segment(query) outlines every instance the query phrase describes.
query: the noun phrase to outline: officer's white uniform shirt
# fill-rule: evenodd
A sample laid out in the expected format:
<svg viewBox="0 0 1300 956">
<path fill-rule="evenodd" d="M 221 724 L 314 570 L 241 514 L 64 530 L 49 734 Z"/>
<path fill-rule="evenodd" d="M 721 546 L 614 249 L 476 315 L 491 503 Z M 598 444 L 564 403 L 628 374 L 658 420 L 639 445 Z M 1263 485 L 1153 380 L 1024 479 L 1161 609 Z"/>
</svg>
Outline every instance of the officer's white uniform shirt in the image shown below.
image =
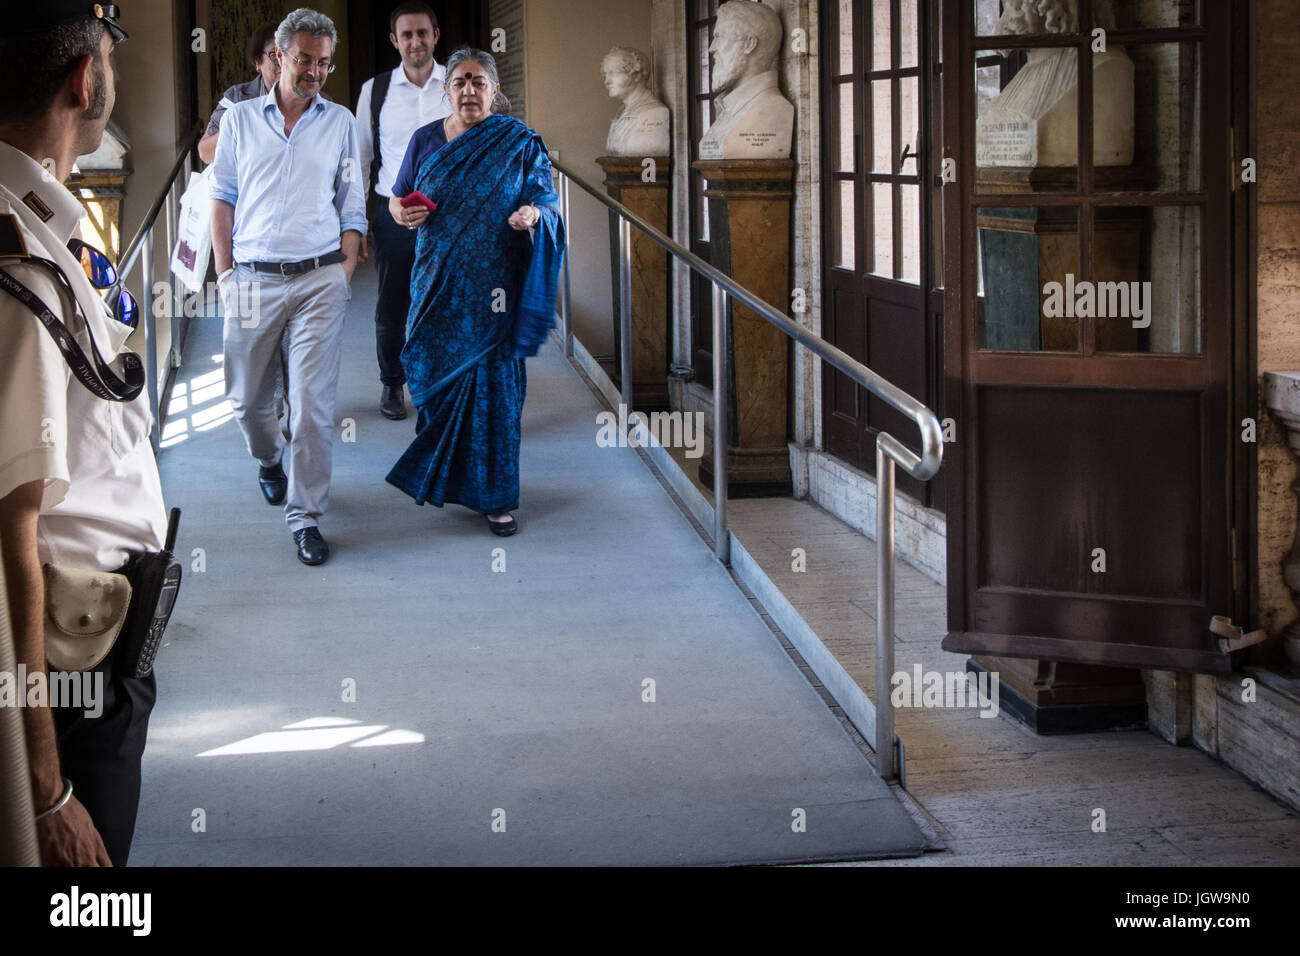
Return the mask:
<svg viewBox="0 0 1300 956">
<path fill-rule="evenodd" d="M 27 482 L 43 480 L 44 492 L 38 524 L 38 547 L 42 562 L 100 570 L 117 570 L 126 561 L 126 550 L 159 550 L 164 540 L 166 518 L 160 482 L 149 438 L 151 420 L 145 390 L 131 403 L 109 402 L 95 396 L 73 376 L 55 342 L 33 313 L 5 291 L 0 292 L 0 499 Z M 12 215 L 29 254 L 56 262 L 71 284 L 101 355 L 120 378 L 124 373 L 120 354 L 131 331 L 107 314 L 101 298 L 66 245 L 84 211 L 76 198 L 29 156 L 0 141 L 0 215 Z M 64 323 L 90 357 L 87 325 L 54 277 L 41 266 L 0 258 L 0 266 L 35 293 Z"/>
<path fill-rule="evenodd" d="M 370 182 L 370 171 L 375 152 L 371 121 L 371 103 L 374 79 L 365 80 L 358 97 L 355 118 L 362 176 L 366 185 L 363 195 L 368 197 L 370 188 L 383 198 L 391 197 L 393 184 L 402 165 L 411 137 L 417 129 L 451 115 L 454 111 L 445 91 L 445 66 L 435 61 L 431 75 L 423 87 L 417 87 L 407 78 L 401 63 L 391 71 L 390 85 L 380 112 L 379 123 L 379 147 L 380 165 L 375 183 Z"/>
</svg>

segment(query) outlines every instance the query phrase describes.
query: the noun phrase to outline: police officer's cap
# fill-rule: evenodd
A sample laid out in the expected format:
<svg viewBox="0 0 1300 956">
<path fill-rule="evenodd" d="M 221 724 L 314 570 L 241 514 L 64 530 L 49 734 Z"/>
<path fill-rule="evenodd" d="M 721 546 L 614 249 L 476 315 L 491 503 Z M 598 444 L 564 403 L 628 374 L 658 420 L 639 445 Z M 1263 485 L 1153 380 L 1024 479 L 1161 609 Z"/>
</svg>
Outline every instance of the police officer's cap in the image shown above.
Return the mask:
<svg viewBox="0 0 1300 956">
<path fill-rule="evenodd" d="M 51 28 L 85 19 L 97 19 L 102 21 L 110 32 L 115 42 L 119 44 L 129 38 L 118 22 L 122 12 L 116 4 L 92 2 L 85 0 L 39 0 L 23 4 L 16 9 L 7 10 L 4 16 L 8 33 Z"/>
</svg>

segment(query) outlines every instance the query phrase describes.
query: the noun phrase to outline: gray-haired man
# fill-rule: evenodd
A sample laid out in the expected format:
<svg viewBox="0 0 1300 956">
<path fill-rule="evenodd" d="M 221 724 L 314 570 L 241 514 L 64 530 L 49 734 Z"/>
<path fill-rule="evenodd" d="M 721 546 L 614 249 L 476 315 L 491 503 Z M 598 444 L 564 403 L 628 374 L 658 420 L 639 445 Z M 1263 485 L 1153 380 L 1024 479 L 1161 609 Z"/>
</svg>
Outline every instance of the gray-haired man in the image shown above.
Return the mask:
<svg viewBox="0 0 1300 956">
<path fill-rule="evenodd" d="M 231 281 L 257 283 L 258 314 L 250 319 L 228 308 L 223 337 L 227 393 L 252 457 L 260 463 L 259 483 L 269 504 L 283 503 L 300 561 L 310 565 L 323 564 L 330 552 L 317 524 L 326 510 L 331 474 L 335 398 L 341 363 L 343 319 L 351 279 L 366 226 L 364 190 L 353 118 L 345 107 L 323 100 L 319 91 L 330 71 L 338 35 L 331 20 L 319 12 L 299 7 L 280 23 L 275 36 L 281 79 L 266 96 L 233 105 L 223 120 L 212 179 L 214 256 L 224 295 Z M 287 354 L 291 434 L 286 444 L 274 412 L 275 371 L 282 346 Z"/>
</svg>

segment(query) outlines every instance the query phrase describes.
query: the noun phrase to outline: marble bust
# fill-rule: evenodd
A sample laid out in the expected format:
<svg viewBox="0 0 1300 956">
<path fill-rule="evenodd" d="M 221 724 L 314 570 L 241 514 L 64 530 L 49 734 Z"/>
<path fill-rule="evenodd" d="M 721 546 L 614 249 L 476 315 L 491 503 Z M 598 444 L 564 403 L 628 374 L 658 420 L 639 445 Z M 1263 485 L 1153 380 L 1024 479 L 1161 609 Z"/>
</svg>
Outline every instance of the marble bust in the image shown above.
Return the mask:
<svg viewBox="0 0 1300 956">
<path fill-rule="evenodd" d="M 710 87 L 721 95 L 716 99 L 717 116 L 701 140 L 699 155 L 702 160 L 732 159 L 788 159 L 791 154 L 795 107 L 780 92 L 776 70 L 783 37 L 783 29 L 778 13 L 763 3 L 750 0 L 729 0 L 719 7 L 710 53 L 714 54 Z"/>
<path fill-rule="evenodd" d="M 1029 49 L 1027 63 L 976 120 L 976 165 L 982 167 L 1060 167 L 1078 165 L 1077 112 L 1078 51 L 1074 48 Z M 1094 165 L 1121 166 L 1134 162 L 1134 64 L 1122 48 L 1109 47 L 1105 53 L 1092 53 L 1094 112 Z M 1076 32 L 1078 28 L 1077 0 L 1005 0 L 1003 13 L 997 24 L 999 35 L 1023 35 Z M 1110 31 L 1115 27 L 1107 0 L 1095 0 L 1096 24 Z"/>
<path fill-rule="evenodd" d="M 656 97 L 650 88 L 650 60 L 636 49 L 614 47 L 602 60 L 601 71 L 609 97 L 622 100 L 622 109 L 611 123 L 606 144 L 606 153 L 616 156 L 660 157 L 670 155 L 670 124 L 668 107 Z"/>
</svg>

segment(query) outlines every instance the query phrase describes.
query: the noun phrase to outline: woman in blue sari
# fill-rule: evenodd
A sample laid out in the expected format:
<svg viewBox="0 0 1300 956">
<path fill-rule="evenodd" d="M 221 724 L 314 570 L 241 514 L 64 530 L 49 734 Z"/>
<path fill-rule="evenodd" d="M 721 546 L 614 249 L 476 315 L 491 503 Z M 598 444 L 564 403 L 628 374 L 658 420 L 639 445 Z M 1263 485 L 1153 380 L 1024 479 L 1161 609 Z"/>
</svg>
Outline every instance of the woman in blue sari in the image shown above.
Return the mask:
<svg viewBox="0 0 1300 956">
<path fill-rule="evenodd" d="M 449 56 L 445 84 L 455 113 L 415 131 L 394 184 L 389 210 L 397 222 L 419 231 L 402 361 L 417 414 L 416 438 L 386 478 L 420 504 L 456 502 L 486 515 L 492 533 L 506 537 L 519 530 L 511 511 L 518 508 L 520 424 L 526 385 L 524 357 L 535 355 L 554 321 L 556 284 L 565 241 L 546 146 L 539 135 L 517 119 L 492 111 L 503 103 L 496 66 L 490 54 L 462 47 Z M 401 200 L 417 191 L 436 204 L 434 211 Z"/>
</svg>

